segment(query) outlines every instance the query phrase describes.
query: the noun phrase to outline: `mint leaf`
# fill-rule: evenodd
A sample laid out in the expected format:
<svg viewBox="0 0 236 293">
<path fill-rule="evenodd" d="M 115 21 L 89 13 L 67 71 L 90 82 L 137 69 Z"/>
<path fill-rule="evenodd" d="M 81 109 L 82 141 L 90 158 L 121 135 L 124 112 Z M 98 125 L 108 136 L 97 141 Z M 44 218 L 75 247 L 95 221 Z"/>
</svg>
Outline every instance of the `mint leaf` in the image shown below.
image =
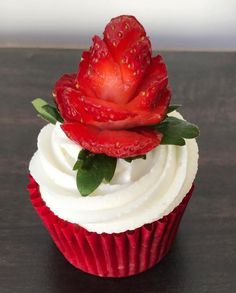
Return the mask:
<svg viewBox="0 0 236 293">
<path fill-rule="evenodd" d="M 137 156 L 124 158 L 124 160 L 130 163 L 134 160 L 138 159 L 142 159 L 146 160 L 146 154 L 144 155 L 139 155 Z"/>
<path fill-rule="evenodd" d="M 168 117 L 164 119 L 160 124 L 156 125 L 156 129 L 165 134 L 169 136 L 181 137 L 186 138 L 194 138 L 198 136 L 199 134 L 199 130 L 197 126 L 186 121 L 175 117 Z"/>
<path fill-rule="evenodd" d="M 32 103 L 34 107 L 38 113 L 40 117 L 49 122 L 53 124 L 56 124 L 57 121 L 62 122 L 63 122 L 63 119 L 60 114 L 56 108 L 50 105 L 44 100 L 40 98 L 38 98 L 34 100 L 33 99 Z"/>
<path fill-rule="evenodd" d="M 103 176 L 99 169 L 99 164 L 95 160 L 93 166 L 89 169 L 84 169 L 80 168 L 78 169 L 76 179 L 77 187 L 79 191 L 82 196 L 86 196 L 93 192 L 101 183 L 103 179 Z"/>
<path fill-rule="evenodd" d="M 82 166 L 83 162 L 78 160 L 77 160 L 73 167 L 73 169 L 74 171 L 80 169 Z"/>
<path fill-rule="evenodd" d="M 94 155 L 94 154 L 89 151 L 85 149 L 83 149 L 79 152 L 78 159 L 79 160 L 86 160 L 89 156 Z"/>
<path fill-rule="evenodd" d="M 77 187 L 80 192 L 82 196 L 86 196 L 93 192 L 102 182 L 104 180 L 109 183 L 113 177 L 116 168 L 117 160 L 116 158 L 107 156 L 103 154 L 94 154 L 84 149 L 79 152 L 78 159 L 73 168 L 73 170 L 77 170 L 77 174 L 76 179 Z"/>
<path fill-rule="evenodd" d="M 96 159 L 98 160 L 100 169 L 103 174 L 103 176 L 106 182 L 110 182 L 114 175 L 114 174 L 116 167 L 117 162 L 117 158 L 111 157 L 109 157 L 105 155 L 95 155 L 97 156 Z"/>
<path fill-rule="evenodd" d="M 179 104 L 172 104 L 171 106 L 170 104 L 167 110 L 167 113 L 170 113 L 174 111 L 180 107 L 182 106 Z"/>
<path fill-rule="evenodd" d="M 176 145 L 181 146 L 185 145 L 185 140 L 183 138 L 179 137 L 173 137 L 165 135 L 164 136 L 161 142 L 162 145 Z"/>
<path fill-rule="evenodd" d="M 42 107 L 47 113 L 53 117 L 58 121 L 61 123 L 63 123 L 64 120 L 63 119 L 60 114 L 56 108 L 57 107 L 54 107 L 48 104 L 47 104 Z"/>
<path fill-rule="evenodd" d="M 92 158 L 96 155 L 92 153 L 85 149 L 82 149 L 79 154 L 78 157 L 78 158 L 74 166 L 73 165 L 73 170 L 78 170 L 80 168 L 88 169 L 91 165 L 94 158 Z"/>
<path fill-rule="evenodd" d="M 197 126 L 186 121 L 175 117 L 171 117 L 167 116 L 160 124 L 155 125 L 155 129 L 160 132 L 164 134 L 161 144 L 170 144 L 177 145 L 181 146 L 186 144 L 185 143 L 184 138 L 188 139 L 197 137 L 199 134 L 199 130 Z"/>
</svg>

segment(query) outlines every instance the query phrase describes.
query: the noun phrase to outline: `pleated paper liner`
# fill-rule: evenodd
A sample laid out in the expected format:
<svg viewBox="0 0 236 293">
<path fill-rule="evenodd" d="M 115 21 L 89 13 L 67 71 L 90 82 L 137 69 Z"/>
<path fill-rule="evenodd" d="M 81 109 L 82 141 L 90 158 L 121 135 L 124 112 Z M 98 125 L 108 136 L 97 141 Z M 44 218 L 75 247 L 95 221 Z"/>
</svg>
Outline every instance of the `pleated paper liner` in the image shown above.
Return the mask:
<svg viewBox="0 0 236 293">
<path fill-rule="evenodd" d="M 140 273 L 150 268 L 159 262 L 168 252 L 173 242 L 182 216 L 193 191 L 193 186 L 179 206 L 176 207 L 171 213 L 159 220 L 131 231 L 109 234 L 105 233 L 99 234 L 94 232 L 90 232 L 76 224 L 65 221 L 56 216 L 45 204 L 41 197 L 38 185 L 31 175 L 30 180 L 28 187 L 31 201 L 34 207 L 58 248 L 67 260 L 78 269 L 91 274 L 103 277 L 126 277 Z"/>
</svg>

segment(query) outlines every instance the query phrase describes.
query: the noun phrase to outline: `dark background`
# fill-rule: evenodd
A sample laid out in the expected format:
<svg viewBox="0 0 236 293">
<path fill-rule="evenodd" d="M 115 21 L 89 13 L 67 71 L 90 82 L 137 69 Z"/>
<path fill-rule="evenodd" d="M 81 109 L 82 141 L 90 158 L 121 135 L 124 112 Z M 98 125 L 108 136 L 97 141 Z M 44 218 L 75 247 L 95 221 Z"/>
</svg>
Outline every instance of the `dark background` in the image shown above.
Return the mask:
<svg viewBox="0 0 236 293">
<path fill-rule="evenodd" d="M 200 150 L 200 163 L 195 192 L 185 214 L 175 242 L 170 252 L 163 261 L 152 269 L 139 275 L 125 279 L 103 279 L 85 274 L 71 266 L 57 250 L 30 204 L 26 188 L 27 183 L 28 163 L 36 148 L 36 141 L 39 130 L 44 124 L 36 115 L 30 103 L 35 97 L 41 97 L 49 100 L 54 82 L 65 72 L 76 71 L 81 52 L 76 50 L 0 49 L 0 164 L 0 293 L 34 292 L 32 293 L 63 292 L 135 292 L 139 293 L 166 292 L 236 292 L 236 207 L 235 203 L 236 161 L 236 113 L 236 53 L 201 53 L 167 52 L 163 53 L 169 70 L 170 82 L 174 92 L 173 101 L 183 104 L 181 111 L 184 117 L 200 126 L 202 136 L 198 139 Z"/>
</svg>

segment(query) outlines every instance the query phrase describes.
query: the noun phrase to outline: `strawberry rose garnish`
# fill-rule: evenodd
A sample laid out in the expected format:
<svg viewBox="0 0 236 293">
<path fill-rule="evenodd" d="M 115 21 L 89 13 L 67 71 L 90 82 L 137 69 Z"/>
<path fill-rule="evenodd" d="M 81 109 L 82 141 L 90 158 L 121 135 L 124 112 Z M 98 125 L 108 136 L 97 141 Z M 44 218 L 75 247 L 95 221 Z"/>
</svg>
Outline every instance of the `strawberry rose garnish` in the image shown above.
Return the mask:
<svg viewBox="0 0 236 293">
<path fill-rule="evenodd" d="M 68 137 L 86 149 L 94 153 L 103 153 L 109 156 L 120 158 L 136 156 L 145 154 L 160 144 L 163 134 L 149 127 L 162 121 L 166 114 L 170 99 L 170 91 L 167 87 L 168 79 L 166 67 L 161 56 L 151 57 L 151 44 L 142 25 L 132 16 L 120 16 L 115 18 L 106 26 L 103 39 L 97 36 L 93 36 L 93 44 L 89 51 L 84 51 L 79 66 L 78 74 L 70 74 L 62 76 L 56 83 L 54 91 L 56 104 L 64 120 L 62 128 Z"/>
<path fill-rule="evenodd" d="M 168 87 L 168 79 L 166 67 L 161 56 L 152 57 L 151 50 L 151 44 L 142 25 L 132 16 L 123 15 L 112 19 L 105 29 L 103 39 L 97 36 L 93 36 L 93 44 L 89 51 L 83 51 L 78 73 L 64 74 L 56 83 L 53 94 L 56 107 L 50 105 L 42 99 L 34 99 L 33 104 L 41 117 L 54 124 L 58 121 L 68 138 L 79 144 L 82 148 L 72 170 L 77 171 L 76 178 L 77 187 L 83 197 L 90 194 L 103 182 L 110 182 L 113 177 L 116 168 L 117 158 L 124 158 L 128 163 L 135 159 L 145 159 L 147 153 L 160 144 L 169 144 L 181 146 L 185 145 L 185 139 L 193 138 L 199 135 L 198 127 L 188 122 L 167 114 L 177 109 L 180 105 L 169 105 L 171 93 Z"/>
</svg>

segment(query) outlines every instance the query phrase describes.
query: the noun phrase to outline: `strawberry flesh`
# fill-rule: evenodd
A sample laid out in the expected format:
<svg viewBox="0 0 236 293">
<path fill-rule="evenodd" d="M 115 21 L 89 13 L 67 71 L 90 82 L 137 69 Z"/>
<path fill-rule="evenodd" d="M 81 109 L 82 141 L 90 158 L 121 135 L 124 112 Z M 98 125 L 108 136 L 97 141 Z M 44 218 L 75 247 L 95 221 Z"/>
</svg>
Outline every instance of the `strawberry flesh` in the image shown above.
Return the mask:
<svg viewBox="0 0 236 293">
<path fill-rule="evenodd" d="M 92 39 L 94 43 L 89 52 L 83 55 L 83 59 L 80 64 L 79 71 L 77 79 L 80 86 L 87 95 L 100 98 L 100 99 L 113 101 L 119 103 L 121 99 L 124 89 L 119 66 L 114 61 L 112 56 L 107 47 L 106 43 L 97 36 Z"/>
<path fill-rule="evenodd" d="M 71 106 L 65 93 L 66 92 L 68 88 L 75 88 L 76 84 L 76 74 L 65 74 L 56 82 L 53 93 L 54 98 L 58 109 L 64 120 L 69 121 L 80 121 L 81 119 L 80 113 L 77 113 L 77 115 L 73 112 L 73 108 L 71 108 Z"/>
<path fill-rule="evenodd" d="M 138 84 L 144 75 L 145 71 L 150 63 L 151 61 L 151 44 L 142 25 L 132 16 L 121 16 L 113 19 L 111 21 L 106 27 L 104 33 L 104 40 L 109 48 L 113 56 L 115 61 L 119 64 L 121 71 L 122 78 L 124 85 L 124 94 L 123 98 L 126 102 L 131 99 L 135 91 Z"/>
<path fill-rule="evenodd" d="M 104 33 L 104 40 L 109 48 L 110 51 L 114 57 L 117 63 L 121 59 L 123 52 L 130 48 L 134 42 L 141 38 L 147 36 L 143 26 L 139 23 L 135 17 L 123 15 L 112 19 L 105 28 Z"/>
<path fill-rule="evenodd" d="M 159 54 L 157 57 L 152 58 L 151 63 L 147 70 L 146 74 L 139 87 L 137 90 L 137 94 L 132 101 L 128 104 L 131 106 L 143 110 L 149 110 L 154 108 L 159 105 L 157 105 L 156 100 L 161 92 L 167 87 L 168 81 L 167 70 L 162 58 Z"/>
<path fill-rule="evenodd" d="M 170 93 L 167 89 L 162 90 L 156 99 L 156 107 L 149 109 L 146 108 L 142 109 L 142 100 L 146 105 L 147 103 L 146 97 L 143 96 L 142 92 L 136 97 L 137 105 L 131 102 L 126 105 L 120 105 L 112 102 L 91 97 L 86 95 L 81 89 L 77 89 L 74 80 L 74 74 L 70 75 L 64 75 L 57 83 L 54 91 L 55 95 L 55 99 L 61 114 L 65 121 L 71 122 L 77 121 L 104 129 L 122 129 L 127 128 L 127 129 L 139 126 L 152 125 L 157 123 L 162 119 L 166 112 L 167 105 L 170 99 Z M 65 83 L 67 88 L 62 87 Z"/>
<path fill-rule="evenodd" d="M 146 128 L 137 128 L 130 130 L 101 130 L 95 127 L 85 125 L 81 123 L 64 123 L 61 127 L 67 136 L 72 140 L 80 144 L 84 148 L 94 153 L 103 153 L 107 155 L 112 157 L 123 158 L 132 156 L 136 156 L 145 154 L 158 145 L 159 145 L 162 138 L 162 134 L 154 130 Z"/>
</svg>

